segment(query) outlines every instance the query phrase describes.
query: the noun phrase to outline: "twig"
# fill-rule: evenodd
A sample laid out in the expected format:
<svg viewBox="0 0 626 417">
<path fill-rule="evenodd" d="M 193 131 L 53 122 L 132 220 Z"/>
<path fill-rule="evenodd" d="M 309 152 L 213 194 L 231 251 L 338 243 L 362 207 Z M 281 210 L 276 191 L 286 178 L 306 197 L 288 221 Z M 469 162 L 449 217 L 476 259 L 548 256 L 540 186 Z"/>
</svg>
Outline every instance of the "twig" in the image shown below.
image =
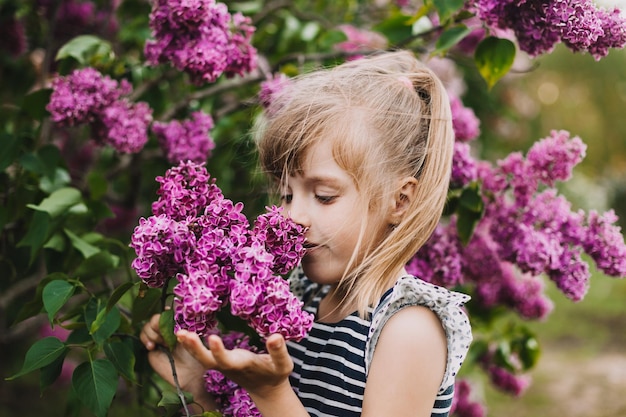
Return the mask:
<svg viewBox="0 0 626 417">
<path fill-rule="evenodd" d="M 161 345 L 157 345 L 158 349 L 165 353 L 169 360 L 172 371 L 173 380 L 177 391 L 177 394 L 182 403 L 185 413 L 186 417 L 191 417 L 187 403 L 185 399 L 184 393 L 180 386 L 176 370 L 175 363 L 173 356 L 170 351 L 166 347 Z"/>
</svg>

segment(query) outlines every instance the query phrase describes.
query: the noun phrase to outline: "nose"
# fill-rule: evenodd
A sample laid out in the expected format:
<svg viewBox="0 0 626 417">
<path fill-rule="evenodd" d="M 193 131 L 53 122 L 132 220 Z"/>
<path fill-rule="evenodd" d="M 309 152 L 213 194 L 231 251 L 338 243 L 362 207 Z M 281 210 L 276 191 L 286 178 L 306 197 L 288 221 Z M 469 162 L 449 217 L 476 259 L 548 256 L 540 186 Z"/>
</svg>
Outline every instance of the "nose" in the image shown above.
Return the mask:
<svg viewBox="0 0 626 417">
<path fill-rule="evenodd" d="M 311 222 L 309 213 L 306 204 L 301 197 L 299 200 L 293 197 L 290 203 L 285 205 L 285 209 L 288 216 L 296 223 L 302 226 L 307 228 L 311 226 Z"/>
</svg>

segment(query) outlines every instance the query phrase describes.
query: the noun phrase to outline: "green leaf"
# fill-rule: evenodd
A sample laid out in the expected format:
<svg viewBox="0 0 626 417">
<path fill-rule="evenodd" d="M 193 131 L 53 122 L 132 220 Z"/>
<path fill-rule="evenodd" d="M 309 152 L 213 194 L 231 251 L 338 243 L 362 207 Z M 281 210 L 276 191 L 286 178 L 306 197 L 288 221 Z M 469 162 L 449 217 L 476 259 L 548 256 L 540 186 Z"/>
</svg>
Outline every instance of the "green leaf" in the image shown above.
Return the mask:
<svg viewBox="0 0 626 417">
<path fill-rule="evenodd" d="M 52 88 L 42 88 L 26 95 L 25 95 L 21 106 L 24 111 L 30 116 L 34 119 L 41 119 L 49 114 L 46 109 L 46 105 L 48 104 L 52 92 Z"/>
<path fill-rule="evenodd" d="M 93 171 L 88 174 L 87 181 L 89 187 L 90 193 L 91 198 L 95 200 L 100 200 L 105 194 L 108 188 L 109 184 L 103 172 L 97 171 Z"/>
<path fill-rule="evenodd" d="M 436 44 L 436 48 L 433 52 L 433 55 L 441 54 L 445 52 L 455 45 L 473 30 L 464 25 L 458 25 L 445 30 L 440 36 L 437 40 Z"/>
<path fill-rule="evenodd" d="M 30 259 L 29 263 L 32 264 L 39 251 L 47 240 L 50 233 L 51 225 L 50 217 L 46 212 L 36 211 L 33 216 L 28 229 L 23 238 L 17 243 L 17 247 L 31 247 L 30 255 Z"/>
<path fill-rule="evenodd" d="M 46 249 L 50 249 L 61 253 L 65 251 L 66 247 L 66 240 L 62 233 L 58 232 L 53 234 L 47 242 L 42 246 Z"/>
<path fill-rule="evenodd" d="M 12 380 L 19 377 L 48 365 L 67 352 L 67 346 L 56 337 L 46 337 L 35 342 L 26 353 L 24 363 L 21 370 L 17 374 L 5 379 Z"/>
<path fill-rule="evenodd" d="M 464 0 L 432 0 L 438 12 L 440 21 L 443 25 L 456 13 L 464 6 Z"/>
<path fill-rule="evenodd" d="M 177 341 L 176 336 L 174 332 L 174 312 L 170 309 L 162 312 L 159 318 L 159 328 L 162 336 L 168 348 L 173 351 L 176 345 Z"/>
<path fill-rule="evenodd" d="M 158 311 L 161 297 L 161 290 L 154 288 L 148 288 L 143 285 L 134 301 L 132 311 L 132 323 L 138 323 L 147 320 L 150 316 Z"/>
<path fill-rule="evenodd" d="M 112 48 L 110 43 L 92 35 L 82 35 L 74 38 L 60 48 L 56 56 L 56 60 L 60 60 L 71 57 L 77 60 L 81 65 L 85 65 L 94 58 L 108 56 L 112 55 Z"/>
<path fill-rule="evenodd" d="M 103 275 L 119 266 L 120 261 L 119 257 L 105 250 L 102 250 L 97 253 L 84 260 L 75 271 L 75 276 L 79 279 L 83 281 L 103 276 Z"/>
<path fill-rule="evenodd" d="M 67 352 L 66 350 L 65 352 L 57 358 L 51 363 L 45 366 L 40 369 L 40 392 L 42 392 L 56 381 L 61 373 L 63 368 L 63 365 Z"/>
<path fill-rule="evenodd" d="M 537 363 L 541 354 L 541 349 L 539 343 L 535 337 L 530 336 L 524 340 L 520 349 L 519 350 L 519 356 L 522 362 L 523 370 L 529 370 L 533 368 Z"/>
<path fill-rule="evenodd" d="M 44 287 L 42 294 L 43 305 L 48 314 L 49 321 L 52 322 L 56 314 L 72 296 L 75 290 L 75 286 L 72 284 L 64 280 L 53 280 Z"/>
<path fill-rule="evenodd" d="M 459 199 L 460 205 L 468 209 L 477 213 L 482 214 L 484 207 L 484 203 L 481 196 L 479 188 L 476 184 L 473 184 L 468 187 L 464 188 L 461 194 Z"/>
<path fill-rule="evenodd" d="M 91 301 L 88 305 L 85 311 L 85 321 L 90 333 L 97 344 L 100 345 L 114 333 L 119 328 L 121 321 L 121 316 L 118 308 L 114 307 L 109 311 L 98 303 Z"/>
<path fill-rule="evenodd" d="M 515 46 L 512 41 L 491 36 L 482 40 L 476 48 L 474 59 L 479 72 L 490 88 L 509 71 L 514 61 L 516 52 Z"/>
<path fill-rule="evenodd" d="M 180 398 L 176 392 L 168 390 L 162 391 L 162 397 L 157 405 L 161 407 L 165 408 L 165 416 L 173 416 L 179 411 L 182 406 L 182 402 Z M 193 397 L 189 392 L 184 392 L 183 395 L 187 404 L 193 402 Z"/>
<path fill-rule="evenodd" d="M 457 222 L 456 226 L 458 235 L 463 245 L 467 245 L 472 237 L 474 230 L 477 224 L 481 217 L 481 214 L 469 209 L 462 205 L 457 206 Z"/>
<path fill-rule="evenodd" d="M 65 234 L 67 235 L 72 243 L 73 247 L 77 249 L 83 256 L 86 259 L 100 252 L 101 249 L 90 244 L 72 232 L 68 229 L 64 229 Z"/>
<path fill-rule="evenodd" d="M 98 359 L 92 362 L 85 362 L 79 365 L 75 370 L 72 377 L 72 385 L 82 403 L 98 417 L 105 417 L 116 392 L 118 383 L 118 375 L 114 366 L 108 359 Z"/>
<path fill-rule="evenodd" d="M 28 204 L 27 207 L 38 211 L 47 213 L 53 219 L 67 212 L 72 207 L 81 202 L 81 194 L 79 190 L 75 188 L 67 187 L 55 191 L 41 202 L 39 205 Z"/>
<path fill-rule="evenodd" d="M 19 153 L 19 148 L 22 142 L 18 136 L 5 133 L 0 134 L 0 171 L 3 171 L 13 163 Z"/>
<path fill-rule="evenodd" d="M 50 194 L 59 189 L 66 187 L 70 184 L 71 180 L 70 173 L 65 169 L 57 166 L 52 177 L 42 176 L 39 184 L 39 188 L 44 192 Z"/>
<path fill-rule="evenodd" d="M 115 367 L 119 373 L 129 381 L 135 381 L 134 367 L 135 365 L 135 357 L 131 348 L 126 343 L 119 341 L 107 343 L 104 344 L 104 351 L 107 357 Z"/>
<path fill-rule="evenodd" d="M 123 295 L 131 289 L 139 284 L 139 282 L 125 282 L 114 290 L 107 302 L 106 310 L 110 310 L 120 300 Z"/>
<path fill-rule="evenodd" d="M 411 16 L 408 16 L 399 12 L 393 12 L 389 18 L 374 26 L 374 30 L 379 32 L 386 36 L 391 44 L 395 44 L 407 39 L 412 35 Z"/>
</svg>

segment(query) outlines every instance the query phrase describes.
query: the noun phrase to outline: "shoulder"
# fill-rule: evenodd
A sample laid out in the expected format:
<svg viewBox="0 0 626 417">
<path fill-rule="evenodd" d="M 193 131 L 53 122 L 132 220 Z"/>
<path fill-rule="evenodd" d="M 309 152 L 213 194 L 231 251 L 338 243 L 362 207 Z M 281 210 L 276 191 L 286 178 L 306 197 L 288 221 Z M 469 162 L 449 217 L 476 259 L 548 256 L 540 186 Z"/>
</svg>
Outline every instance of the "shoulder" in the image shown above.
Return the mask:
<svg viewBox="0 0 626 417">
<path fill-rule="evenodd" d="M 404 330 L 409 338 L 410 333 L 417 332 L 423 336 L 426 331 L 430 335 L 439 334 L 444 336 L 445 344 L 443 351 L 447 358 L 445 373 L 439 390 L 443 390 L 453 383 L 456 375 L 468 351 L 472 338 L 469 320 L 463 309 L 464 304 L 471 298 L 467 295 L 452 291 L 423 281 L 413 276 L 406 276 L 399 279 L 390 292 L 385 295 L 375 310 L 372 319 L 366 351 L 366 369 L 371 361 L 383 329 L 389 326 L 396 327 L 406 326 Z"/>
</svg>

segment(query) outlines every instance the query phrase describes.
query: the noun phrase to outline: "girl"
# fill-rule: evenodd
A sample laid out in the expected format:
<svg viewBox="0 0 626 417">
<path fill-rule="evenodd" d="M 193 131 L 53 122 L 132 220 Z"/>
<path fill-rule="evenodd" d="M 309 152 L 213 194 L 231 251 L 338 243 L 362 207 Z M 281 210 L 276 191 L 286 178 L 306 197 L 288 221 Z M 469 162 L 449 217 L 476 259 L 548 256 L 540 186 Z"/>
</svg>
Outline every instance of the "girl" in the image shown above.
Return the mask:
<svg viewBox="0 0 626 417">
<path fill-rule="evenodd" d="M 178 332 L 177 367 L 181 387 L 192 392 L 206 409 L 215 408 L 211 398 L 201 391 L 204 369 L 217 369 L 247 390 L 263 416 L 357 416 L 370 417 L 393 416 L 448 416 L 455 378 L 469 347 L 472 332 L 461 306 L 470 298 L 424 282 L 406 273 L 404 265 L 426 241 L 440 219 L 447 194 L 454 138 L 448 98 L 441 82 L 409 52 L 390 52 L 349 62 L 332 69 L 317 71 L 297 79 L 274 99 L 265 122 L 257 129 L 261 166 L 276 180 L 285 213 L 307 228 L 307 253 L 291 278 L 292 290 L 301 297 L 307 310 L 315 314 L 315 326 L 303 341 L 286 343 L 280 335 L 271 335 L 266 342 L 267 354 L 255 354 L 242 349 L 226 350 L 219 336 L 209 336 L 207 349 L 196 334 L 185 331 Z M 168 362 L 153 347 L 162 341 L 156 316 L 145 326 L 141 336 L 156 370 L 165 377 L 171 374 Z"/>
</svg>

